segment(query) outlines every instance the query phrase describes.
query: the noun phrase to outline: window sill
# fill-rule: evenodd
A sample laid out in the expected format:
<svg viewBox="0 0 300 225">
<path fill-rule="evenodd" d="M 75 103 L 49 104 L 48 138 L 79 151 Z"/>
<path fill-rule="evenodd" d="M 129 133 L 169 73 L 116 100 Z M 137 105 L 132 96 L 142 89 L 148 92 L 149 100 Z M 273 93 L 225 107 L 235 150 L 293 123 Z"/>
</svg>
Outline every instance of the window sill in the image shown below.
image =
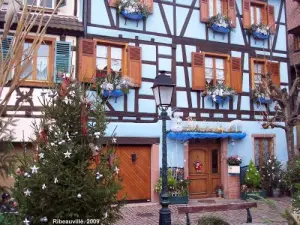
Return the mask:
<svg viewBox="0 0 300 225">
<path fill-rule="evenodd" d="M 44 12 L 47 14 L 51 14 L 55 11 L 54 10 L 53 8 L 49 8 L 45 7 L 46 8 L 35 6 L 28 6 L 28 11 L 31 11 L 32 13 L 37 12 L 39 12 L 44 9 Z M 57 14 L 58 10 L 57 11 L 53 14 Z"/>
<path fill-rule="evenodd" d="M 21 87 L 44 87 L 51 88 L 55 87 L 55 83 L 48 81 L 22 81 L 20 84 Z"/>
</svg>

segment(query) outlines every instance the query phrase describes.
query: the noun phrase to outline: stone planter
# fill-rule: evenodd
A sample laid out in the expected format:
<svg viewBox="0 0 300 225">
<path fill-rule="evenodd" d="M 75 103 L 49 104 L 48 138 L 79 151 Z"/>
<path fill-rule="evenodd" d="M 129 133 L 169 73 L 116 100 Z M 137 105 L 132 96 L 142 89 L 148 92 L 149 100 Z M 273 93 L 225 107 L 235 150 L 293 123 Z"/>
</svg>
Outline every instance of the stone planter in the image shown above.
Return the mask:
<svg viewBox="0 0 300 225">
<path fill-rule="evenodd" d="M 240 166 L 234 165 L 228 165 L 228 173 L 233 174 L 240 174 Z"/>
<path fill-rule="evenodd" d="M 264 190 L 260 190 L 262 191 L 252 192 L 241 192 L 240 197 L 241 195 L 241 199 L 245 200 L 251 198 L 256 199 L 254 200 L 259 200 L 261 198 L 265 198 L 266 196 L 266 194 Z"/>
<path fill-rule="evenodd" d="M 169 199 L 169 203 L 170 205 L 181 204 L 187 204 L 189 200 L 189 196 L 169 196 L 168 199 Z M 160 201 L 162 200 L 160 197 Z"/>
</svg>

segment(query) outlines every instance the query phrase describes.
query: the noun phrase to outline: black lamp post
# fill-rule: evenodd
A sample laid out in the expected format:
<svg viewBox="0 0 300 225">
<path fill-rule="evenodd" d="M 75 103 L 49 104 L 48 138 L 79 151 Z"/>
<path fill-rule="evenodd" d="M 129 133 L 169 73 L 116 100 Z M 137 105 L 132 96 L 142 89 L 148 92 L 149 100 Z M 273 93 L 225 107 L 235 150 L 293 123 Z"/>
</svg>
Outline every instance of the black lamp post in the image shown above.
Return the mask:
<svg viewBox="0 0 300 225">
<path fill-rule="evenodd" d="M 167 163 L 167 154 L 166 131 L 166 121 L 168 116 L 167 111 L 168 107 L 171 105 L 174 88 L 175 87 L 170 76 L 165 75 L 165 71 L 159 71 L 160 73 L 155 79 L 152 89 L 153 91 L 157 107 L 161 109 L 162 129 L 162 188 L 161 199 L 162 197 L 161 203 L 162 207 L 159 213 L 159 225 L 171 225 L 171 212 L 168 207 L 169 203 L 168 197 L 167 174 L 168 170 Z"/>
</svg>

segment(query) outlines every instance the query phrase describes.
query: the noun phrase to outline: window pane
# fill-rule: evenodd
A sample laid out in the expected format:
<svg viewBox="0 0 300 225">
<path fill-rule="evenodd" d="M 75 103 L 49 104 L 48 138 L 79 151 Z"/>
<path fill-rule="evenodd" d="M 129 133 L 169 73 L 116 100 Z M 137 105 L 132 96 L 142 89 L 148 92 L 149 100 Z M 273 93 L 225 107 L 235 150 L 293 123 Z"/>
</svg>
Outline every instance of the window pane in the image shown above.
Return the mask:
<svg viewBox="0 0 300 225">
<path fill-rule="evenodd" d="M 52 2 L 53 4 L 53 0 L 40 0 L 40 6 L 45 7 L 43 6 L 50 8 L 52 8 L 53 7 Z"/>
<path fill-rule="evenodd" d="M 251 24 L 254 24 L 255 19 L 254 18 L 254 13 L 255 7 L 253 6 L 251 6 L 251 13 L 250 11 L 251 17 Z"/>
<path fill-rule="evenodd" d="M 218 173 L 218 150 L 212 150 L 212 173 Z"/>
<path fill-rule="evenodd" d="M 216 68 L 219 69 L 224 69 L 224 59 L 216 58 L 215 60 L 216 64 Z"/>
<path fill-rule="evenodd" d="M 216 79 L 219 80 L 225 80 L 225 76 L 224 71 L 223 69 L 217 69 L 216 72 L 216 77 L 217 75 Z"/>
<path fill-rule="evenodd" d="M 111 58 L 116 59 L 117 59 L 121 60 L 122 58 L 122 48 L 119 48 L 111 47 Z"/>
<path fill-rule="evenodd" d="M 27 69 L 24 72 L 21 76 L 21 78 L 32 79 L 33 67 L 33 62 L 31 62 Z M 27 63 L 25 60 L 26 60 L 29 49 L 30 48 L 32 44 L 30 43 L 24 43 L 24 53 L 22 57 L 22 64 Z"/>
<path fill-rule="evenodd" d="M 97 51 L 96 54 L 97 57 L 107 58 L 108 56 L 107 51 L 107 47 L 105 46 L 98 45 L 96 51 Z"/>
<path fill-rule="evenodd" d="M 205 60 L 205 67 L 208 68 L 213 68 L 213 59 L 209 57 L 206 57 Z"/>
<path fill-rule="evenodd" d="M 259 73 L 259 74 L 263 73 L 263 64 L 256 63 L 254 67 L 254 73 Z"/>
<path fill-rule="evenodd" d="M 30 5 L 37 5 L 37 0 L 27 0 L 27 4 Z"/>
<path fill-rule="evenodd" d="M 96 61 L 97 69 L 102 70 L 107 70 L 107 59 L 101 58 L 97 58 Z"/>
<path fill-rule="evenodd" d="M 37 80 L 48 80 L 48 75 L 49 57 L 49 46 L 44 44 L 42 44 L 39 49 L 38 51 L 37 62 Z"/>
<path fill-rule="evenodd" d="M 217 2 L 216 0 L 217 4 L 216 8 L 217 14 L 222 14 L 222 0 L 217 0 Z"/>
<path fill-rule="evenodd" d="M 123 61 L 119 60 L 112 59 L 111 64 L 111 69 L 116 72 L 120 72 L 122 67 L 122 62 Z"/>
</svg>

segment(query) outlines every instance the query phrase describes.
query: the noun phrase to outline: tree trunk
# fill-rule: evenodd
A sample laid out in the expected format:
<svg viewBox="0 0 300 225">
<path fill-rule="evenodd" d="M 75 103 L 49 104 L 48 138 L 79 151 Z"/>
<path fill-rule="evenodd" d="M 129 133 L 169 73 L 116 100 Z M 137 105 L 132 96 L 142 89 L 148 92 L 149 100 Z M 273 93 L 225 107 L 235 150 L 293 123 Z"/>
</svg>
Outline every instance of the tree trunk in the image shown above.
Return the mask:
<svg viewBox="0 0 300 225">
<path fill-rule="evenodd" d="M 288 160 L 290 164 L 293 164 L 295 161 L 295 157 L 294 144 L 294 140 L 293 127 L 290 126 L 286 124 L 286 133 L 285 131 L 286 137 L 287 150 L 288 156 Z"/>
</svg>

